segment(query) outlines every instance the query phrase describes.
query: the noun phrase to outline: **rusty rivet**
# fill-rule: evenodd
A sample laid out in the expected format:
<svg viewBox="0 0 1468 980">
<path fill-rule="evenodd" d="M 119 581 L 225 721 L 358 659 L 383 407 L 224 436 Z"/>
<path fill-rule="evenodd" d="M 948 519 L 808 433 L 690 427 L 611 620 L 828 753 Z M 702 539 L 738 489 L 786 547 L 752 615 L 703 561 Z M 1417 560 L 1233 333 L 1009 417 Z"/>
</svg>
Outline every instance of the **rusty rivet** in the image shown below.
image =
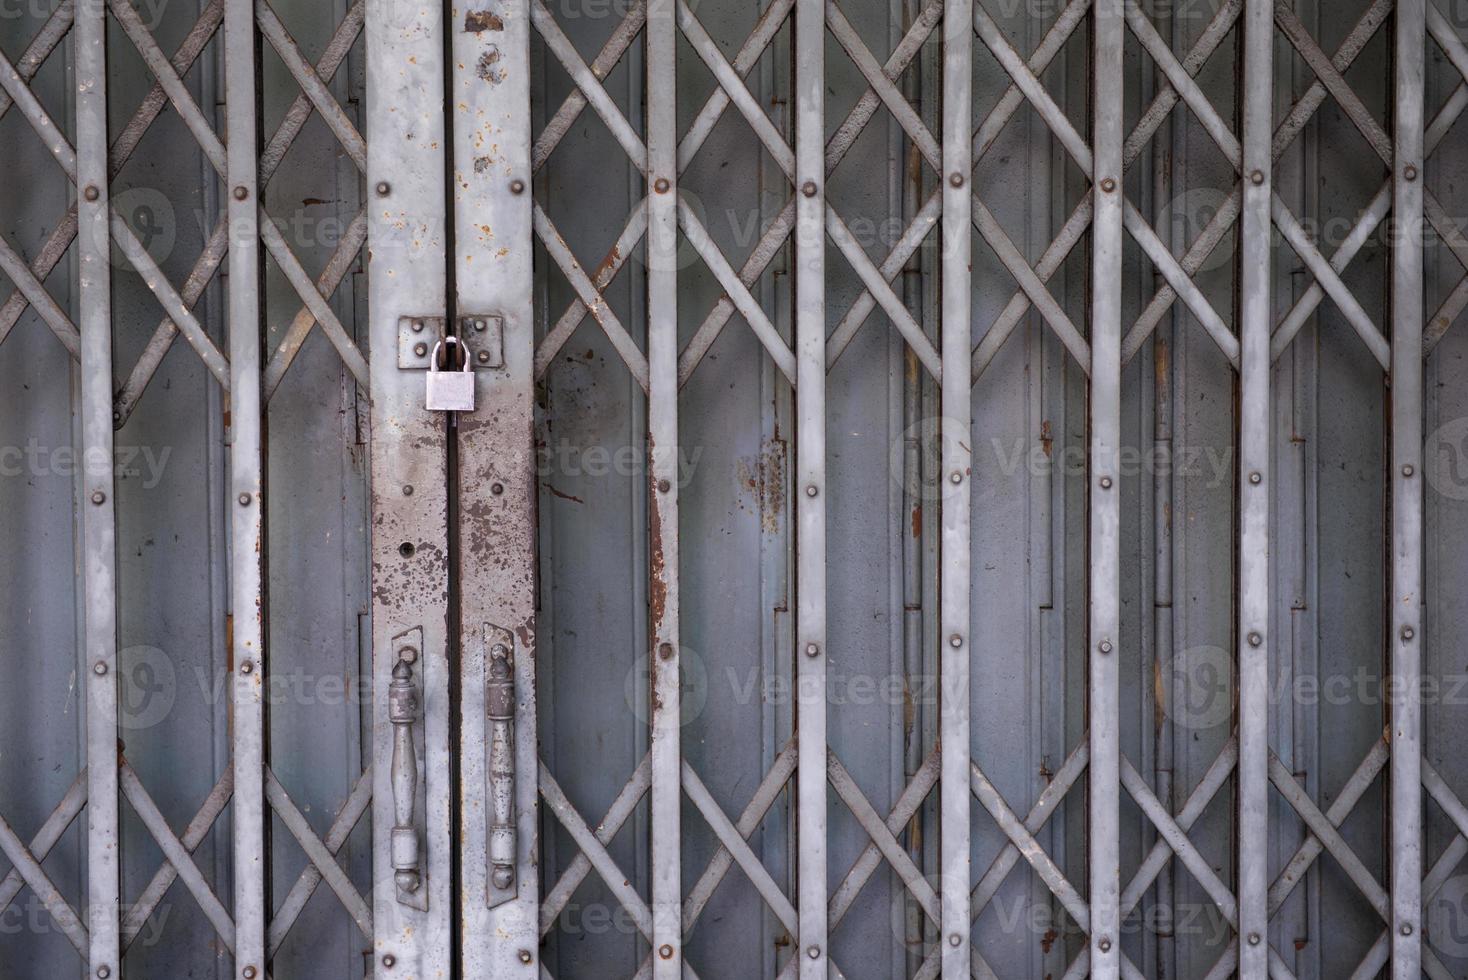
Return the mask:
<svg viewBox="0 0 1468 980">
<path fill-rule="evenodd" d="M 1411 464 L 1403 464 L 1401 471 L 1403 476 L 1409 478 L 1413 476 L 1415 472 L 1415 467 Z"/>
<path fill-rule="evenodd" d="M 106 980 L 111 976 L 110 966 L 102 965 L 97 968 L 96 973 L 97 977 L 101 978 L 101 980 Z"/>
<path fill-rule="evenodd" d="M 1254 170 L 1250 176 L 1251 182 L 1257 186 L 1263 184 L 1265 180 L 1265 176 L 1261 170 Z"/>
<path fill-rule="evenodd" d="M 394 955 L 389 953 L 383 956 L 382 962 L 384 967 L 390 969 L 394 967 L 396 963 L 396 959 Z"/>
<path fill-rule="evenodd" d="M 254 661 L 246 660 L 240 664 L 240 673 L 247 675 L 252 674 L 254 670 Z"/>
<path fill-rule="evenodd" d="M 518 195 L 524 192 L 525 186 L 524 182 L 519 179 L 513 179 L 510 184 L 510 189 L 512 193 Z"/>
<path fill-rule="evenodd" d="M 802 193 L 807 197 L 814 197 L 817 193 L 817 185 L 812 181 L 806 181 L 802 186 Z"/>
<path fill-rule="evenodd" d="M 671 484 L 669 480 L 665 479 L 658 480 L 657 487 L 658 491 L 662 493 L 668 493 L 671 489 Z"/>
<path fill-rule="evenodd" d="M 1415 166 L 1410 164 L 1405 167 L 1404 174 L 1406 181 L 1415 181 L 1418 175 L 1418 171 Z"/>
<path fill-rule="evenodd" d="M 1110 489 L 1113 484 L 1112 478 L 1108 476 L 1104 476 L 1100 478 L 1099 484 L 1102 489 Z"/>
<path fill-rule="evenodd" d="M 242 972 L 242 976 L 247 980 L 253 980 L 257 975 L 257 969 L 253 966 L 246 966 Z"/>
<path fill-rule="evenodd" d="M 422 357 L 427 355 L 428 351 L 426 344 L 421 342 L 416 344 L 413 349 L 415 356 Z"/>
<path fill-rule="evenodd" d="M 806 645 L 805 652 L 808 657 L 814 658 L 819 656 L 820 650 L 819 646 L 816 643 L 812 642 Z"/>
<path fill-rule="evenodd" d="M 959 634 L 955 633 L 950 636 L 948 641 L 950 646 L 955 649 L 961 648 L 963 644 L 963 637 Z"/>
<path fill-rule="evenodd" d="M 669 180 L 665 177 L 659 177 L 654 182 L 654 190 L 658 193 L 666 193 L 671 186 Z"/>
<path fill-rule="evenodd" d="M 1247 642 L 1252 647 L 1258 647 L 1262 645 L 1263 641 L 1262 635 L 1256 631 L 1251 631 L 1247 636 Z"/>
<path fill-rule="evenodd" d="M 672 643 L 664 642 L 659 645 L 659 654 L 662 659 L 667 660 L 672 658 L 674 654 Z"/>
<path fill-rule="evenodd" d="M 412 496 L 414 492 L 414 487 L 411 485 L 404 485 L 402 489 L 403 496 Z"/>
<path fill-rule="evenodd" d="M 93 492 L 91 499 L 94 505 L 102 505 L 106 500 L 106 493 L 99 489 Z"/>
<path fill-rule="evenodd" d="M 1248 937 L 1248 941 L 1251 946 L 1256 946 L 1260 944 L 1261 938 L 1258 933 L 1250 933 Z"/>
<path fill-rule="evenodd" d="M 963 474 L 959 471 L 954 471 L 950 477 L 951 482 L 956 485 L 961 483 L 963 479 Z"/>
<path fill-rule="evenodd" d="M 814 497 L 818 495 L 818 488 L 813 483 L 806 486 L 806 495 L 809 497 Z"/>
<path fill-rule="evenodd" d="M 490 355 L 488 351 L 481 350 L 477 354 L 477 360 L 481 363 L 487 364 L 490 359 Z"/>
<path fill-rule="evenodd" d="M 659 949 L 659 955 L 664 959 L 671 959 L 674 953 L 673 947 L 669 944 L 663 944 Z"/>
<path fill-rule="evenodd" d="M 376 193 L 380 196 L 387 196 L 391 190 L 391 185 L 385 181 L 377 182 L 376 189 Z"/>
<path fill-rule="evenodd" d="M 96 675 L 101 676 L 106 675 L 108 671 L 108 667 L 106 663 L 102 661 L 98 661 L 93 667 L 93 671 Z"/>
<path fill-rule="evenodd" d="M 1098 645 L 1099 651 L 1103 654 L 1110 654 L 1113 649 L 1113 645 L 1111 641 L 1104 638 Z"/>
<path fill-rule="evenodd" d="M 964 184 L 965 179 L 963 174 L 957 172 L 950 174 L 949 181 L 950 185 L 955 188 L 961 188 Z"/>
<path fill-rule="evenodd" d="M 1102 938 L 1098 944 L 1098 948 L 1104 953 L 1109 951 L 1111 947 L 1111 941 L 1107 938 Z"/>
<path fill-rule="evenodd" d="M 419 318 L 416 318 L 411 321 L 411 330 L 416 333 L 422 332 L 425 327 L 425 323 L 423 319 Z"/>
<path fill-rule="evenodd" d="M 962 945 L 962 938 L 960 934 L 955 933 L 950 935 L 949 940 L 951 946 L 958 947 Z"/>
<path fill-rule="evenodd" d="M 243 201 L 247 199 L 249 195 L 248 189 L 242 185 L 237 185 L 233 190 L 233 198 L 238 201 Z"/>
<path fill-rule="evenodd" d="M 530 964 L 534 958 L 528 949 L 521 949 L 518 953 L 519 960 L 524 964 Z"/>
<path fill-rule="evenodd" d="M 249 506 L 252 501 L 252 496 L 247 492 L 243 492 L 238 496 L 238 501 L 241 506 Z"/>
<path fill-rule="evenodd" d="M 1107 177 L 1101 181 L 1100 186 L 1103 192 L 1110 194 L 1116 190 L 1116 182 L 1113 178 Z"/>
<path fill-rule="evenodd" d="M 1258 471 L 1254 471 L 1249 474 L 1248 480 L 1251 484 L 1256 485 L 1260 484 L 1262 481 L 1262 476 Z"/>
<path fill-rule="evenodd" d="M 1403 936 L 1410 936 L 1413 932 L 1413 926 L 1409 923 L 1403 923 L 1400 928 L 1400 931 Z"/>
<path fill-rule="evenodd" d="M 1400 635 L 1404 641 L 1409 641 L 1413 639 L 1415 635 L 1415 631 L 1413 627 L 1409 625 L 1401 627 Z"/>
<path fill-rule="evenodd" d="M 97 201 L 100 196 L 100 192 L 95 185 L 87 185 L 84 190 L 84 196 L 87 201 Z"/>
<path fill-rule="evenodd" d="M 416 663 L 418 656 L 418 652 L 416 648 L 410 645 L 405 645 L 398 650 L 398 659 L 409 664 Z"/>
<path fill-rule="evenodd" d="M 473 322 L 473 329 L 477 332 L 483 332 L 486 328 L 486 322 L 482 319 L 475 319 Z"/>
<path fill-rule="evenodd" d="M 499 496 L 503 494 L 504 490 L 504 485 L 498 481 L 494 481 L 489 488 L 492 495 Z"/>
<path fill-rule="evenodd" d="M 821 955 L 821 951 L 819 946 L 812 945 L 808 948 L 807 953 L 810 959 L 819 959 Z"/>
</svg>

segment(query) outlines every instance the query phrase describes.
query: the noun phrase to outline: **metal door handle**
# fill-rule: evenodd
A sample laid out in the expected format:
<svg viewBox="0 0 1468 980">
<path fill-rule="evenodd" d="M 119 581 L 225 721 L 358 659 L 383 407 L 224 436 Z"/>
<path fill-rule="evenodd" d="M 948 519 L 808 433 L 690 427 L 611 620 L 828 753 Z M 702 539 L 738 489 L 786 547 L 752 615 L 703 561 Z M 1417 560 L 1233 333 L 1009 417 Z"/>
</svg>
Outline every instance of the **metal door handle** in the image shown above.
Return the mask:
<svg viewBox="0 0 1468 980">
<path fill-rule="evenodd" d="M 393 670 L 389 691 L 389 720 L 393 727 L 393 748 L 391 764 L 391 780 L 394 810 L 394 826 L 391 832 L 391 860 L 400 903 L 420 908 L 423 900 L 419 895 L 422 886 L 421 849 L 415 814 L 418 791 L 418 767 L 412 727 L 419 718 L 419 699 L 413 679 L 413 664 L 417 652 L 409 647 L 403 650 Z"/>
<path fill-rule="evenodd" d="M 512 646 L 503 639 L 497 639 L 490 644 L 486 675 L 486 715 L 490 726 L 489 767 L 489 820 L 488 854 L 489 872 L 488 905 L 493 908 L 515 896 L 517 837 L 515 818 L 515 761 L 514 738 L 515 689 Z"/>
</svg>

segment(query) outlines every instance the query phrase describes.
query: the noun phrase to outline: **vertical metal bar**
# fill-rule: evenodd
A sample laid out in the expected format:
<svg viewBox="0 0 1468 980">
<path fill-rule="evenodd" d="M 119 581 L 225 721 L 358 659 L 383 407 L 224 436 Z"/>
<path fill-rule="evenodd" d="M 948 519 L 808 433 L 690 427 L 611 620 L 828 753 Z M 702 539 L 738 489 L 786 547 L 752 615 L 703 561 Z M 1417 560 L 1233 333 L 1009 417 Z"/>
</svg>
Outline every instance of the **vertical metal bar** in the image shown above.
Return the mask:
<svg viewBox="0 0 1468 980">
<path fill-rule="evenodd" d="M 85 481 L 82 526 L 85 646 L 89 695 L 86 717 L 87 811 L 87 924 L 89 932 L 88 964 L 93 977 L 120 970 L 120 878 L 117 749 L 117 668 L 116 569 L 112 346 L 110 292 L 107 79 L 105 7 L 100 4 L 80 4 L 75 15 L 76 149 L 76 186 L 78 195 L 81 406 L 80 419 Z"/>
<path fill-rule="evenodd" d="M 265 592 L 264 405 L 260 392 L 263 343 L 261 292 L 263 276 L 257 216 L 257 53 L 253 0 L 225 0 L 225 77 L 229 239 L 228 274 L 231 451 L 230 466 L 233 745 L 234 795 L 232 799 L 234 872 L 235 976 L 249 980 L 265 973 L 267 855 L 265 826 L 264 761 Z"/>
<path fill-rule="evenodd" d="M 970 615 L 971 401 L 970 361 L 971 259 L 972 94 L 973 0 L 945 0 L 943 60 L 943 172 L 941 356 L 942 472 L 947 491 L 941 501 L 940 633 L 942 640 L 940 715 L 941 772 L 940 791 L 940 831 L 942 976 L 947 980 L 968 980 L 970 973 L 971 796 L 970 783 L 970 659 L 972 652 Z"/>
<path fill-rule="evenodd" d="M 1268 975 L 1268 768 L 1269 746 L 1268 719 L 1270 625 L 1269 555 L 1270 431 L 1270 391 L 1272 304 L 1270 213 L 1272 190 L 1273 3 L 1269 0 L 1246 0 L 1243 29 L 1244 47 L 1242 109 L 1244 183 L 1239 277 L 1241 350 L 1238 488 L 1239 501 L 1237 667 L 1239 679 L 1238 881 L 1240 977 L 1263 978 Z"/>
<path fill-rule="evenodd" d="M 1423 493 L 1421 485 L 1424 383 L 1422 342 L 1424 289 L 1423 220 L 1425 0 L 1399 0 L 1396 8 L 1393 211 L 1397 227 L 1392 249 L 1391 316 L 1391 452 L 1392 466 L 1390 667 L 1396 696 L 1391 708 L 1392 748 L 1390 773 L 1392 934 L 1392 977 L 1397 980 L 1422 976 L 1422 755 L 1421 646 L 1424 636 L 1422 586 Z"/>
<path fill-rule="evenodd" d="M 536 705 L 534 373 L 529 6 L 527 0 L 472 0 L 451 14 L 453 190 L 454 266 L 455 327 L 473 354 L 477 408 L 457 416 L 457 553 L 460 647 L 459 862 L 462 975 L 531 978 L 541 975 L 539 936 L 538 747 Z M 496 331 L 502 344 L 502 361 L 494 353 Z"/>
<path fill-rule="evenodd" d="M 680 680 L 680 604 L 679 600 L 677 222 L 676 20 L 674 0 L 649 0 L 646 30 L 646 98 L 648 237 L 647 253 L 649 396 L 648 407 L 649 513 L 649 644 L 651 692 L 651 846 L 654 976 L 659 980 L 677 980 L 682 974 L 682 939 Z"/>
<path fill-rule="evenodd" d="M 430 977 L 452 974 L 452 756 L 450 744 L 449 569 L 442 556 L 448 553 L 448 427 L 443 416 L 426 410 L 423 372 L 400 370 L 397 355 L 401 337 L 431 346 L 447 315 L 447 252 L 450 246 L 446 211 L 443 10 L 437 4 L 405 7 L 391 0 L 368 0 L 365 22 L 367 53 L 368 290 L 370 323 L 373 743 L 373 956 L 379 969 L 390 963 L 399 975 Z M 413 794 L 407 839 L 417 850 L 419 877 L 416 887 L 404 891 L 395 882 L 393 831 L 398 819 L 393 781 L 394 734 L 388 698 L 398 660 L 409 660 L 417 697 L 416 723 L 407 727 L 422 786 Z"/>
<path fill-rule="evenodd" d="M 796 508 L 797 674 L 797 857 L 800 980 L 822 980 L 828 971 L 827 793 L 826 500 L 825 322 L 824 151 L 824 91 L 825 3 L 821 0 L 796 0 L 795 16 L 796 330 L 797 376 Z"/>
<path fill-rule="evenodd" d="M 1119 728 L 1119 531 L 1120 355 L 1122 283 L 1124 32 L 1123 0 L 1098 0 L 1094 11 L 1093 106 L 1094 202 L 1090 395 L 1091 431 L 1089 599 L 1089 721 L 1090 737 L 1088 858 L 1091 920 L 1090 947 L 1093 978 L 1117 978 L 1120 964 L 1119 915 L 1120 882 L 1119 827 L 1120 761 Z"/>
</svg>

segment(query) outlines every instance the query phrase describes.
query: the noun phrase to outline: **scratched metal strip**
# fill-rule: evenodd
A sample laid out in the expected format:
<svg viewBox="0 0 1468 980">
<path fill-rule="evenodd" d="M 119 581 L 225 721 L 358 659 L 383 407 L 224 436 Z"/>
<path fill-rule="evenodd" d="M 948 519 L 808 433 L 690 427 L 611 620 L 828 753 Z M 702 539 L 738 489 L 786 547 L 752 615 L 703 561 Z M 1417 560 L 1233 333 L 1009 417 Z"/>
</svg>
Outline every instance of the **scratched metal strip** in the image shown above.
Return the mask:
<svg viewBox="0 0 1468 980">
<path fill-rule="evenodd" d="M 229 226 L 228 285 L 230 409 L 230 522 L 232 673 L 234 794 L 231 804 L 233 824 L 235 948 L 234 977 L 256 980 L 266 969 L 267 810 L 264 791 L 265 737 L 264 706 L 266 659 L 265 535 L 264 406 L 261 393 L 263 260 L 260 247 L 256 140 L 258 65 L 252 0 L 225 0 L 226 164 Z"/>
<path fill-rule="evenodd" d="M 368 0 L 365 25 L 367 48 L 368 299 L 371 358 L 372 617 L 373 683 L 372 741 L 373 919 L 375 968 L 422 978 L 452 973 L 452 774 L 449 635 L 448 421 L 426 409 L 424 374 L 400 370 L 395 356 L 402 327 L 447 315 L 447 249 L 445 159 L 443 10 L 433 5 L 406 9 L 391 0 Z M 399 891 L 392 854 L 393 830 L 398 821 L 394 773 L 394 731 L 388 701 L 395 666 L 407 657 L 420 713 L 408 732 L 415 781 L 407 824 L 418 846 L 417 890 Z M 398 760 L 400 774 L 410 760 Z"/>
<path fill-rule="evenodd" d="M 476 370 L 476 411 L 457 415 L 458 477 L 458 617 L 460 622 L 459 863 L 462 969 L 465 976 L 530 977 L 539 976 L 539 810 L 535 670 L 535 502 L 533 362 L 530 53 L 531 10 L 529 0 L 474 0 L 456 9 L 451 24 L 453 140 L 454 313 L 477 365 L 494 329 L 502 330 L 503 364 Z M 510 670 L 490 697 L 486 682 L 507 656 Z M 498 702 L 511 717 L 493 723 L 487 716 Z"/>
<path fill-rule="evenodd" d="M 80 409 L 81 437 L 87 463 L 83 471 L 81 568 L 84 593 L 84 675 L 86 679 L 87 851 L 88 966 L 95 977 L 121 971 L 118 735 L 116 514 L 112 406 L 113 368 L 110 262 L 106 24 L 104 7 L 86 2 L 78 9 L 73 33 L 76 104 L 76 183 L 78 198 L 81 364 Z"/>
</svg>

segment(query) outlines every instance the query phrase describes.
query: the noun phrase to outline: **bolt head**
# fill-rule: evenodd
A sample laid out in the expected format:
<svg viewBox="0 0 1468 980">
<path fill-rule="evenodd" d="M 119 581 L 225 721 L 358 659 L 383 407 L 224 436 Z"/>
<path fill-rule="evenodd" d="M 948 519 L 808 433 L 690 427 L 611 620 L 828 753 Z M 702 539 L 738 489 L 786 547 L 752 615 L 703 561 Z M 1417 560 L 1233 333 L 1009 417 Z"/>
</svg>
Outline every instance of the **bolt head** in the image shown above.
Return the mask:
<svg viewBox="0 0 1468 980">
<path fill-rule="evenodd" d="M 949 478 L 951 482 L 956 485 L 961 483 L 963 479 L 963 474 L 959 471 L 954 471 Z"/>
<path fill-rule="evenodd" d="M 808 957 L 813 960 L 820 958 L 821 954 L 820 947 L 813 945 L 808 948 L 807 953 Z"/>
<path fill-rule="evenodd" d="M 955 188 L 960 188 L 964 185 L 965 179 L 963 174 L 957 172 L 950 174 L 949 181 L 950 185 Z"/>
<path fill-rule="evenodd" d="M 94 673 L 99 676 L 106 675 L 108 672 L 108 667 L 106 663 L 101 661 L 98 661 L 93 668 Z"/>
<path fill-rule="evenodd" d="M 811 498 L 818 496 L 818 488 L 813 483 L 806 486 L 806 495 Z"/>
<path fill-rule="evenodd" d="M 658 177 L 654 183 L 654 189 L 658 194 L 667 193 L 671 186 L 669 180 L 664 177 Z"/>
<path fill-rule="evenodd" d="M 1413 932 L 1413 926 L 1409 923 L 1405 923 L 1400 926 L 1400 933 L 1404 936 L 1410 936 Z"/>
<path fill-rule="evenodd" d="M 424 319 L 418 318 L 412 320 L 410 325 L 411 329 L 414 333 L 422 332 L 425 327 Z"/>
<path fill-rule="evenodd" d="M 521 949 L 518 954 L 519 959 L 522 964 L 530 964 L 534 958 L 528 949 Z"/>
<path fill-rule="evenodd" d="M 805 652 L 808 657 L 814 658 L 819 656 L 820 650 L 818 644 L 811 642 L 806 645 Z"/>
<path fill-rule="evenodd" d="M 402 488 L 402 492 L 404 496 L 412 496 L 414 492 L 414 487 L 411 485 L 404 485 Z"/>
<path fill-rule="evenodd" d="M 818 189 L 814 181 L 806 181 L 802 186 L 802 193 L 809 198 L 816 196 Z M 817 951 L 816 955 L 820 955 Z"/>
<path fill-rule="evenodd" d="M 672 659 L 674 653 L 674 649 L 671 643 L 664 642 L 659 645 L 659 654 L 662 659 L 667 660 Z"/>
<path fill-rule="evenodd" d="M 665 479 L 658 480 L 657 488 L 660 493 L 668 493 L 671 489 L 671 484 L 669 480 Z"/>
<path fill-rule="evenodd" d="M 954 947 L 959 947 L 962 943 L 962 939 L 961 935 L 955 933 L 950 935 L 949 940 L 950 945 Z"/>
<path fill-rule="evenodd" d="M 382 961 L 384 967 L 390 969 L 394 967 L 396 963 L 396 959 L 394 955 L 389 953 L 383 956 Z"/>
<path fill-rule="evenodd" d="M 1259 485 L 1262 481 L 1262 476 L 1259 472 L 1255 471 L 1250 473 L 1248 478 L 1250 483 L 1253 485 Z"/>
<path fill-rule="evenodd" d="M 375 190 L 379 196 L 386 196 L 391 192 L 391 187 L 389 183 L 385 181 L 382 181 L 377 183 Z"/>
<path fill-rule="evenodd" d="M 96 971 L 96 976 L 102 980 L 106 980 L 110 977 L 111 973 L 110 967 L 106 965 L 100 965 Z"/>
<path fill-rule="evenodd" d="M 1108 639 L 1103 639 L 1098 645 L 1098 650 L 1103 654 L 1110 654 L 1114 648 L 1112 642 Z"/>
<path fill-rule="evenodd" d="M 513 179 L 510 184 L 510 189 L 512 193 L 517 195 L 522 194 L 525 188 L 525 185 L 523 181 L 519 179 Z"/>
<path fill-rule="evenodd" d="M 248 189 L 242 185 L 238 185 L 233 190 L 233 198 L 238 201 L 243 201 L 247 199 L 249 195 Z M 250 969 L 254 968 L 246 968 Z"/>
<path fill-rule="evenodd" d="M 398 650 L 398 656 L 401 661 L 411 664 L 417 661 L 418 653 L 416 648 L 410 645 L 405 645 Z"/>
<path fill-rule="evenodd" d="M 1100 951 L 1104 953 L 1110 950 L 1112 945 L 1110 940 L 1106 938 L 1102 938 L 1097 945 Z"/>
<path fill-rule="evenodd" d="M 673 947 L 669 944 L 662 944 L 659 949 L 659 954 L 662 959 L 670 959 L 673 957 L 674 953 Z"/>
<path fill-rule="evenodd" d="M 1099 484 L 1101 488 L 1109 490 L 1113 485 L 1113 481 L 1111 477 L 1107 476 L 1104 476 L 1100 478 Z"/>
<path fill-rule="evenodd" d="M 504 491 L 504 485 L 500 482 L 496 481 L 491 484 L 490 489 L 491 494 L 495 496 L 503 495 Z"/>
<path fill-rule="evenodd" d="M 483 364 L 487 364 L 490 360 L 490 353 L 482 350 L 477 353 L 477 360 Z"/>
<path fill-rule="evenodd" d="M 94 505 L 102 505 L 107 499 L 105 492 L 99 489 L 93 492 L 91 496 L 91 500 Z"/>
<path fill-rule="evenodd" d="M 257 969 L 253 966 L 246 966 L 242 972 L 242 976 L 247 980 L 253 980 L 257 975 Z"/>
<path fill-rule="evenodd" d="M 1248 644 L 1252 647 L 1258 647 L 1262 645 L 1263 639 L 1261 634 L 1256 631 L 1251 631 L 1247 637 Z"/>
<path fill-rule="evenodd" d="M 246 660 L 240 664 L 240 672 L 245 675 L 249 675 L 253 673 L 254 669 L 254 661 Z"/>
<path fill-rule="evenodd" d="M 241 506 L 249 506 L 252 501 L 252 497 L 250 493 L 246 492 L 239 493 L 238 501 Z"/>
<path fill-rule="evenodd" d="M 1264 184 L 1265 176 L 1261 170 L 1254 170 L 1250 176 L 1251 182 L 1257 186 Z"/>
<path fill-rule="evenodd" d="M 949 638 L 949 646 L 956 649 L 962 648 L 964 642 L 963 638 L 960 634 L 954 633 Z"/>
<path fill-rule="evenodd" d="M 1107 177 L 1100 182 L 1100 186 L 1102 191 L 1109 194 L 1115 191 L 1116 187 L 1116 182 L 1113 178 Z"/>
<path fill-rule="evenodd" d="M 1418 175 L 1418 171 L 1415 166 L 1410 164 L 1405 167 L 1404 172 L 1405 179 L 1410 182 L 1415 181 Z"/>
<path fill-rule="evenodd" d="M 100 197 L 100 190 L 94 185 L 88 185 L 84 190 L 83 195 L 86 200 L 90 202 L 96 202 Z M 104 967 L 99 969 L 99 975 L 101 969 L 107 969 Z"/>
<path fill-rule="evenodd" d="M 415 356 L 422 357 L 428 355 L 428 349 L 425 343 L 416 343 L 413 349 Z"/>
<path fill-rule="evenodd" d="M 1404 464 L 1401 470 L 1403 477 L 1411 478 L 1415 473 L 1415 467 L 1411 464 Z"/>
<path fill-rule="evenodd" d="M 1415 631 L 1413 627 L 1409 625 L 1402 627 L 1400 632 L 1403 640 L 1408 641 L 1412 640 L 1415 636 Z"/>
<path fill-rule="evenodd" d="M 1261 938 L 1258 933 L 1250 933 L 1248 937 L 1248 943 L 1252 946 L 1256 946 L 1260 944 Z"/>
</svg>

